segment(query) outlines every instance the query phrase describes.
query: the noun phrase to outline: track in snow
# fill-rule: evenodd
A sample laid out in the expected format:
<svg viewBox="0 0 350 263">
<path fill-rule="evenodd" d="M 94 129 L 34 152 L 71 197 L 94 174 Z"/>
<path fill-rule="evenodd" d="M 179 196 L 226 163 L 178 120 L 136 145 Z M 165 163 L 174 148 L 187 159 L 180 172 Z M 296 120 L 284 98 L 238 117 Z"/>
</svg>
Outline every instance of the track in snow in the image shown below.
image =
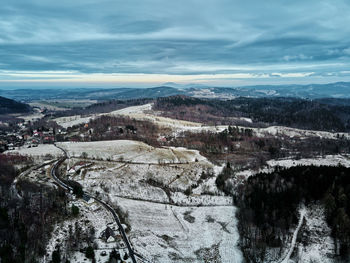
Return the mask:
<svg viewBox="0 0 350 263">
<path fill-rule="evenodd" d="M 288 263 L 291 256 L 295 248 L 296 240 L 300 229 L 302 225 L 303 221 L 305 217 L 306 211 L 305 207 L 302 207 L 299 212 L 300 213 L 300 217 L 299 220 L 298 225 L 293 234 L 293 235 L 289 250 L 286 256 L 280 261 L 278 262 L 283 263 Z"/>
</svg>

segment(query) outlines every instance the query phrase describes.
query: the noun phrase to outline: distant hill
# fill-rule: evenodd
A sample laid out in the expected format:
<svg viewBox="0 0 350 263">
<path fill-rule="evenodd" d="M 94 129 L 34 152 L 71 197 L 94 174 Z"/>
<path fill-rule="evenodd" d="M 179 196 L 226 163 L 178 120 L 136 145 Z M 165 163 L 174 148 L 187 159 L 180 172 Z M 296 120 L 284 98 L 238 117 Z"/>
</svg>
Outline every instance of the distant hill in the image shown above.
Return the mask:
<svg viewBox="0 0 350 263">
<path fill-rule="evenodd" d="M 165 97 L 169 96 L 187 94 L 187 92 L 180 90 L 176 88 L 165 86 L 159 86 L 161 87 L 135 89 L 130 89 L 120 93 L 117 96 L 118 99 L 131 99 L 148 98 L 152 98 Z"/>
<path fill-rule="evenodd" d="M 295 84 L 281 85 L 262 85 L 235 87 L 213 87 L 195 84 L 190 84 L 182 85 L 170 82 L 162 86 L 150 88 L 76 88 L 36 89 L 28 89 L 0 90 L 0 96 L 5 96 L 9 98 L 28 102 L 38 100 L 83 99 L 88 99 L 102 101 L 114 99 L 125 100 L 131 99 L 164 97 L 176 95 L 184 95 L 194 97 L 205 98 L 232 99 L 236 97 L 270 98 L 277 97 L 289 97 L 313 99 L 327 98 L 342 99 L 350 99 L 350 82 L 342 82 L 323 84 L 317 84 L 299 85 Z"/>
<path fill-rule="evenodd" d="M 184 91 L 176 88 L 164 86 L 149 88 L 80 88 L 48 89 L 28 89 L 0 90 L 0 97 L 5 95 L 9 98 L 29 102 L 39 100 L 49 100 L 72 99 L 87 99 L 103 101 L 114 99 L 125 100 L 130 99 L 163 97 L 175 95 L 188 94 Z"/>
<path fill-rule="evenodd" d="M 26 113 L 31 111 L 31 107 L 29 105 L 22 103 L 18 102 L 14 100 L 3 97 L 0 96 L 0 114 L 22 113 Z"/>
</svg>

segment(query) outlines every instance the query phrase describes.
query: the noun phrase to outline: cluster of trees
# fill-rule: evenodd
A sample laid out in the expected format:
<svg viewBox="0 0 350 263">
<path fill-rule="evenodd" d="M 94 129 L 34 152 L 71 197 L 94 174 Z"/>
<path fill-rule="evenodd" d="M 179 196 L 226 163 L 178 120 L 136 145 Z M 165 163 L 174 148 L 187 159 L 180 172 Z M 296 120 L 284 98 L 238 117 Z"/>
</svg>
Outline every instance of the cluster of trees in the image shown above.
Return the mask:
<svg viewBox="0 0 350 263">
<path fill-rule="evenodd" d="M 0 113 L 0 134 L 3 133 L 12 133 L 17 131 L 18 129 L 18 128 L 17 124 L 23 122 L 24 120 L 14 116 L 10 115 L 1 115 Z"/>
<path fill-rule="evenodd" d="M 43 118 L 33 122 L 29 122 L 28 124 L 28 128 L 32 136 L 33 132 L 33 130 L 44 131 L 49 131 L 50 128 L 53 128 L 54 132 L 58 129 L 62 129 L 62 126 L 59 125 L 54 121 L 47 119 Z"/>
<path fill-rule="evenodd" d="M 226 165 L 220 174 L 217 177 L 215 181 L 217 188 L 224 192 L 228 194 L 232 194 L 231 193 L 227 187 L 226 183 L 228 179 L 233 177 L 234 176 L 234 172 L 231 168 L 231 165 L 228 161 Z"/>
<path fill-rule="evenodd" d="M 236 150 L 235 146 L 237 142 L 248 141 L 252 139 L 253 135 L 252 129 L 247 128 L 243 128 L 233 127 L 229 126 L 228 128 L 221 132 L 217 133 L 206 131 L 195 133 L 187 131 L 182 133 L 178 137 L 172 138 L 171 143 L 175 145 L 198 149 L 205 153 L 219 153 L 232 152 Z"/>
<path fill-rule="evenodd" d="M 332 230 L 332 236 L 335 240 L 336 248 L 335 254 L 347 259 L 350 254 L 350 176 L 350 168 L 346 168 L 341 166 L 336 167 L 322 166 L 318 167 L 314 166 L 298 166 L 287 169 L 276 168 L 274 172 L 270 173 L 261 173 L 249 178 L 246 184 L 240 188 L 235 197 L 236 202 L 239 208 L 238 216 L 239 222 L 239 229 L 242 249 L 245 256 L 249 262 L 264 262 L 267 248 L 281 248 L 289 234 L 289 229 L 297 224 L 298 218 L 297 209 L 299 205 L 303 203 L 307 205 L 316 202 L 318 202 L 324 205 L 327 217 L 327 222 Z"/>
<path fill-rule="evenodd" d="M 86 134 L 83 140 L 98 141 L 105 140 L 126 139 L 142 141 L 151 145 L 158 146 L 161 144 L 157 141 L 159 134 L 163 132 L 158 126 L 153 123 L 149 121 L 142 121 L 133 119 L 128 117 L 118 116 L 102 116 L 92 120 L 91 119 L 87 126 L 81 124 L 78 129 L 81 134 Z M 77 128 L 69 128 L 68 131 L 69 132 Z"/>
<path fill-rule="evenodd" d="M 207 100 L 183 96 L 170 96 L 172 97 L 158 98 L 154 103 L 153 109 L 155 110 L 162 111 L 162 115 L 166 117 L 177 119 L 197 122 L 201 123 L 205 123 L 209 125 L 250 125 L 250 123 L 240 120 L 237 117 L 241 116 L 238 111 L 236 112 L 227 113 L 226 110 L 227 109 L 214 107 L 213 104 L 218 100 Z"/>
<path fill-rule="evenodd" d="M 272 136 L 263 138 L 254 135 L 252 129 L 229 126 L 228 129 L 218 133 L 204 131 L 195 133 L 188 131 L 182 133 L 175 137 L 170 137 L 166 145 L 185 147 L 198 150 L 203 154 L 213 161 L 218 160 L 226 160 L 231 162 L 236 165 L 244 165 L 248 163 L 253 167 L 261 166 L 267 159 L 276 158 L 283 158 L 295 154 L 297 158 L 311 157 L 317 155 L 348 153 L 350 152 L 350 141 L 343 139 L 328 139 L 315 137 L 311 138 L 284 138 L 283 136 L 277 137 Z"/>
<path fill-rule="evenodd" d="M 154 105 L 154 109 L 163 111 L 165 116 L 185 120 L 202 122 L 210 124 L 224 124 L 239 125 L 243 121 L 232 117 L 248 117 L 253 119 L 253 121 L 259 125 L 281 125 L 305 129 L 335 131 L 337 132 L 350 130 L 350 105 L 344 104 L 329 103 L 323 100 L 309 100 L 294 98 L 237 98 L 232 100 L 202 99 L 180 96 L 171 96 L 173 97 L 158 98 Z M 246 122 L 245 125 L 253 125 Z"/>
<path fill-rule="evenodd" d="M 84 230 L 82 229 L 81 225 L 81 221 L 76 221 L 74 225 L 69 225 L 67 238 L 64 240 L 65 244 L 62 248 L 59 244 L 52 253 L 51 258 L 51 263 L 60 263 L 67 262 L 65 263 L 71 262 L 67 259 L 69 259 L 75 251 L 79 251 L 84 252 L 86 258 L 90 259 L 92 263 L 96 263 L 95 251 L 98 247 L 97 243 L 94 243 L 94 236 L 96 231 L 94 227 L 90 226 Z"/>
<path fill-rule="evenodd" d="M 15 165 L 19 164 L 23 165 L 29 165 L 33 163 L 33 158 L 29 156 L 26 156 L 18 154 L 0 154 L 0 164 L 3 168 L 4 170 L 4 167 L 14 167 L 11 165 Z"/>
<path fill-rule="evenodd" d="M 109 256 L 109 258 L 108 263 L 115 263 L 119 262 L 123 260 L 127 260 L 129 257 L 127 253 L 122 256 L 120 255 L 119 251 L 117 251 L 114 249 L 113 249 Z"/>
<path fill-rule="evenodd" d="M 238 165 L 245 165 L 249 159 L 249 163 L 253 166 L 263 164 L 268 158 L 280 156 L 282 153 L 280 152 L 282 141 L 276 138 L 257 138 L 253 133 L 252 129 L 248 128 L 241 128 L 230 126 L 222 132 L 217 133 L 205 131 L 195 133 L 188 131 L 182 133 L 175 137 L 170 138 L 167 144 L 172 146 L 185 147 L 198 150 L 204 155 L 213 161 L 222 160 L 226 160 Z"/>
</svg>

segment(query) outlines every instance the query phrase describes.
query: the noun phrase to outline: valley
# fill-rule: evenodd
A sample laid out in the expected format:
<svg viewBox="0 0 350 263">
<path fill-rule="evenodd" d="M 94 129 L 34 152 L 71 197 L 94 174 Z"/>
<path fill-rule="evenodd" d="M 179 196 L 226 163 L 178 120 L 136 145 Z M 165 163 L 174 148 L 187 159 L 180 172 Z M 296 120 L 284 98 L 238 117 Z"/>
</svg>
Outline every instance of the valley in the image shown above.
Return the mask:
<svg viewBox="0 0 350 263">
<path fill-rule="evenodd" d="M 3 152 L 5 156 L 24 156 L 37 165 L 16 178 L 12 187 L 19 194 L 10 198 L 23 198 L 18 184 L 28 182 L 66 192 L 60 194 L 64 200 L 62 217 L 51 226 L 40 262 L 46 262 L 56 256 L 74 263 L 92 259 L 96 262 L 105 262 L 112 257 L 130 262 L 243 262 L 252 256 L 244 246 L 246 234 L 242 219 L 245 210 L 237 197 L 251 179 L 262 173 L 272 173 L 277 169 L 308 166 L 350 167 L 349 142 L 349 132 L 318 131 L 256 122 L 245 115 L 230 117 L 231 122 L 239 125 L 213 125 L 209 123 L 173 118 L 155 106 L 155 102 L 121 108 L 102 113 L 56 117 L 51 114 L 36 121 L 42 126 L 55 127 L 44 131 L 34 122 L 24 122 L 18 132 L 23 134 L 27 126 L 39 128 L 21 141 L 21 145 Z M 254 262 L 260 257 L 266 262 L 286 262 L 290 259 L 311 260 L 328 258 L 335 245 L 329 229 L 323 227 L 325 209 L 320 203 L 306 204 L 296 222 L 291 221 L 286 233 L 283 226 L 280 230 L 283 238 L 278 250 L 268 246 L 261 250 L 261 255 L 254 254 Z M 301 235 L 307 231 L 313 233 L 307 243 L 301 242 Z M 318 244 L 319 240 L 327 240 L 326 256 Z M 53 136 L 53 142 L 45 143 L 45 136 Z M 58 159 L 57 178 L 52 174 Z M 111 211 L 115 211 L 120 226 L 114 220 Z M 191 107 L 184 111 L 193 111 Z"/>
</svg>

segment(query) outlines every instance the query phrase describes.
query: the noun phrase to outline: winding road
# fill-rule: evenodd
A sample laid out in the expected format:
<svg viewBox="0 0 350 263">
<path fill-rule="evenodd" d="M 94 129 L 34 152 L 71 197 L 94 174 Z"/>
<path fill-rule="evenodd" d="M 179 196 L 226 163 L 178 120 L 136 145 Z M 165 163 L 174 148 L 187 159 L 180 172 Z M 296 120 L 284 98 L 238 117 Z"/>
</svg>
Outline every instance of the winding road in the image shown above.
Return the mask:
<svg viewBox="0 0 350 263">
<path fill-rule="evenodd" d="M 119 231 L 122 237 L 124 242 L 126 245 L 129 252 L 129 255 L 133 262 L 133 263 L 137 263 L 135 256 L 139 257 L 142 261 L 146 260 L 140 255 L 134 252 L 132 248 L 128 238 L 116 212 L 115 211 L 110 205 L 103 201 L 99 199 L 84 191 L 84 196 L 87 197 L 92 198 L 97 202 L 99 203 L 113 215 L 113 217 L 119 228 Z M 50 173 L 52 177 L 59 186 L 65 190 L 70 192 L 74 189 L 72 187 L 68 185 L 61 181 L 57 175 L 56 176 L 57 169 L 67 158 L 67 154 L 65 150 L 59 147 L 57 148 L 61 149 L 64 153 L 64 157 L 63 157 L 57 161 L 56 162 L 51 168 L 51 169 Z"/>
</svg>

